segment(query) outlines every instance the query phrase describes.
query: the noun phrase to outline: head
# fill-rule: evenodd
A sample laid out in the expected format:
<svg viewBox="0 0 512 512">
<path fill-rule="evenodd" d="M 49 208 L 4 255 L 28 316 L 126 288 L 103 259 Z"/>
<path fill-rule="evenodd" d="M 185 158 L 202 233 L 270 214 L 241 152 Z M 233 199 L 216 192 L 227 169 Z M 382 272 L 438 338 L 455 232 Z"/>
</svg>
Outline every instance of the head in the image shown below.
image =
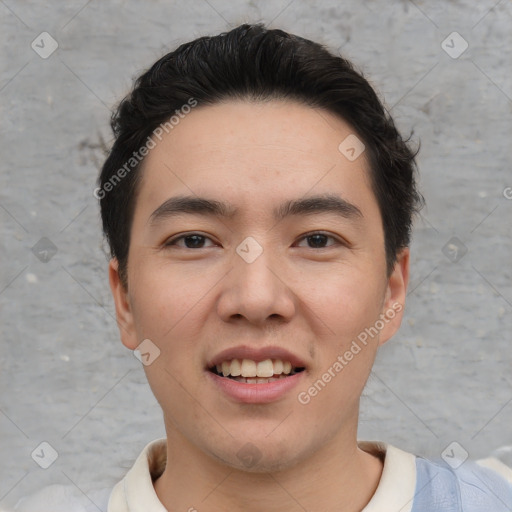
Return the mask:
<svg viewBox="0 0 512 512">
<path fill-rule="evenodd" d="M 259 25 L 243 25 L 227 33 L 197 39 L 164 56 L 135 81 L 133 90 L 120 104 L 112 118 L 115 141 L 102 170 L 96 195 L 100 200 L 103 228 L 111 250 L 110 277 L 123 344 L 134 350 L 147 338 L 161 353 L 145 368 L 149 383 L 164 412 L 167 430 L 195 449 L 227 464 L 244 467 L 238 451 L 250 440 L 259 452 L 253 471 L 292 465 L 340 435 L 355 436 L 359 399 L 379 346 L 395 333 L 401 322 L 408 278 L 409 246 L 413 213 L 419 209 L 422 199 L 416 188 L 414 156 L 366 79 L 346 60 L 303 38 Z M 217 376 L 217 365 L 244 358 L 258 363 L 266 359 L 289 361 L 298 373 L 289 379 L 289 391 L 260 393 L 258 400 L 231 394 L 232 379 Z M 288 412 L 294 420 L 277 425 Z"/>
</svg>

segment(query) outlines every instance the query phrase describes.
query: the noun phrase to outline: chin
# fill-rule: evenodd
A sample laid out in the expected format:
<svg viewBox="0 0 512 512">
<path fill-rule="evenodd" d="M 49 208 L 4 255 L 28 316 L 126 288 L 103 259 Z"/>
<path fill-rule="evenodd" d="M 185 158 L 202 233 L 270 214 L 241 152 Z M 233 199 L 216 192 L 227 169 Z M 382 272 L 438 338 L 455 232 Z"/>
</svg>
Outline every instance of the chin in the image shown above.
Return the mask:
<svg viewBox="0 0 512 512">
<path fill-rule="evenodd" d="M 217 450 L 211 452 L 215 459 L 234 469 L 251 473 L 269 473 L 282 471 L 291 468 L 300 462 L 301 457 L 296 448 L 296 443 L 292 443 L 288 446 L 279 446 L 274 443 L 269 443 L 268 439 L 263 438 L 261 441 L 256 440 L 239 443 L 241 447 L 234 451 L 231 450 L 221 453 Z M 251 439 L 248 435 L 247 439 Z"/>
</svg>

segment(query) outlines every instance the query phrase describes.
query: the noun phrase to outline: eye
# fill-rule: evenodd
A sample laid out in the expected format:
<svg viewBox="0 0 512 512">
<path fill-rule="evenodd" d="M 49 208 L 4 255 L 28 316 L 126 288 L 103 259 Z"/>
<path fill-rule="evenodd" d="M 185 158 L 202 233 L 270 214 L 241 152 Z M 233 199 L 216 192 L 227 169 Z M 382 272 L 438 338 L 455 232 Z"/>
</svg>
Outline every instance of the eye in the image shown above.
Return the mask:
<svg viewBox="0 0 512 512">
<path fill-rule="evenodd" d="M 187 234 L 177 236 L 166 241 L 164 245 L 166 247 L 178 247 L 188 249 L 200 249 L 205 248 L 205 242 L 209 240 L 211 242 L 213 241 L 208 237 L 199 233 L 189 233 Z M 299 241 L 308 240 L 308 248 L 319 249 L 328 248 L 334 245 L 344 245 L 336 237 L 320 232 L 315 232 L 303 236 Z M 329 239 L 333 240 L 335 244 L 326 245 Z"/>
<path fill-rule="evenodd" d="M 318 232 L 314 232 L 304 236 L 299 240 L 310 240 L 311 244 L 309 248 L 321 249 L 330 247 L 333 245 L 343 245 L 338 239 L 330 235 L 324 233 Z M 329 238 L 335 241 L 335 244 L 331 244 L 330 246 L 325 247 L 324 245 Z"/>
<path fill-rule="evenodd" d="M 188 249 L 199 249 L 204 248 L 204 242 L 211 239 L 199 233 L 189 233 L 187 234 L 181 235 L 170 239 L 165 242 L 164 247 L 170 247 L 175 246 Z M 178 245 L 178 242 L 181 242 L 182 240 L 185 245 Z"/>
</svg>

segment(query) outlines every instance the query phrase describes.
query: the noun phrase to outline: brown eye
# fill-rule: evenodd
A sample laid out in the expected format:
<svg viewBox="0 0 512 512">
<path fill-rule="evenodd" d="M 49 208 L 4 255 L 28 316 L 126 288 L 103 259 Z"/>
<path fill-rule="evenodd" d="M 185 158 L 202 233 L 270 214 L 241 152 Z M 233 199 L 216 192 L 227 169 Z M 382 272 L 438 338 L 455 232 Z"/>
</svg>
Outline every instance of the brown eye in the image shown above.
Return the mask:
<svg viewBox="0 0 512 512">
<path fill-rule="evenodd" d="M 308 248 L 320 249 L 327 248 L 340 243 L 335 237 L 322 233 L 312 233 L 302 237 L 301 240 L 308 240 Z M 334 240 L 336 244 L 333 244 L 326 246 L 328 239 Z"/>
<path fill-rule="evenodd" d="M 199 249 L 204 248 L 205 241 L 210 239 L 203 235 L 197 233 L 188 234 L 179 236 L 167 241 L 165 244 L 166 247 L 176 246 L 187 249 Z M 183 244 L 178 245 L 178 242 L 180 242 L 183 241 Z"/>
</svg>

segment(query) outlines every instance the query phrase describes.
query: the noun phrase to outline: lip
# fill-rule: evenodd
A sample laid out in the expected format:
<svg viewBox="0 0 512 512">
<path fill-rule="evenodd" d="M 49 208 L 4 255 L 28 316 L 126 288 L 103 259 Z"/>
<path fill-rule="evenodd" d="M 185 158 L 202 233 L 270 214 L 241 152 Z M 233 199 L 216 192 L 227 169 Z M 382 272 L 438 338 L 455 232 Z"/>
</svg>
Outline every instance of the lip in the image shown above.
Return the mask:
<svg viewBox="0 0 512 512">
<path fill-rule="evenodd" d="M 287 350 L 276 346 L 270 346 L 261 348 L 257 348 L 245 345 L 239 345 L 241 346 L 234 347 L 221 351 L 210 360 L 207 364 L 207 370 L 225 361 L 236 359 L 247 359 L 259 362 L 269 359 L 279 359 L 283 361 L 289 361 L 294 368 L 305 368 L 306 364 L 299 357 Z"/>
<path fill-rule="evenodd" d="M 206 370 L 207 378 L 212 379 L 213 384 L 217 386 L 225 395 L 238 402 L 250 404 L 261 404 L 273 402 L 281 398 L 289 392 L 292 388 L 296 387 L 303 377 L 305 371 L 269 383 L 255 384 L 240 383 L 235 380 L 219 376 L 212 372 Z"/>
<path fill-rule="evenodd" d="M 306 371 L 306 364 L 300 357 L 285 349 L 275 346 L 270 346 L 259 348 L 243 345 L 221 351 L 208 362 L 205 370 L 209 379 L 228 397 L 238 402 L 256 404 L 269 403 L 280 399 L 299 383 Z M 289 376 L 269 383 L 255 384 L 242 383 L 232 379 L 220 376 L 209 370 L 224 361 L 229 361 L 234 359 L 247 359 L 259 362 L 269 359 L 277 359 L 290 362 L 294 368 L 304 368 L 304 371 Z"/>
</svg>

